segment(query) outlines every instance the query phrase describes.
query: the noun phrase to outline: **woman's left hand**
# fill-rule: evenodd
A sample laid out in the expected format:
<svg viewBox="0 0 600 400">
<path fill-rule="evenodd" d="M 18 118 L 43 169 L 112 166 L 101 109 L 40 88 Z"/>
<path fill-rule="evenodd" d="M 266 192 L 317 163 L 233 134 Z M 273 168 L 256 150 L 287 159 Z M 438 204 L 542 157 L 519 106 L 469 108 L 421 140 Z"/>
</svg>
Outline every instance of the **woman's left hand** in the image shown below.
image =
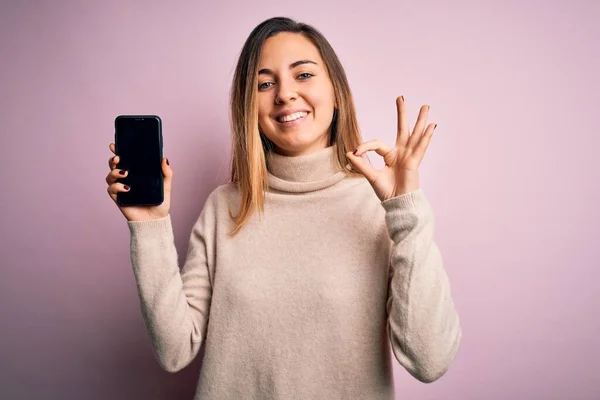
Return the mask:
<svg viewBox="0 0 600 400">
<path fill-rule="evenodd" d="M 396 100 L 398 116 L 398 129 L 395 147 L 390 148 L 379 140 L 373 140 L 363 143 L 353 152 L 348 152 L 347 157 L 351 162 L 369 181 L 381 201 L 402 195 L 419 189 L 419 180 L 418 169 L 437 124 L 432 123 L 426 126 L 429 106 L 425 105 L 421 107 L 418 118 L 412 133 L 409 131 L 406 119 L 404 98 L 400 96 Z M 368 151 L 374 151 L 384 158 L 385 166 L 381 171 L 376 169 L 366 160 L 361 156 Z"/>
</svg>

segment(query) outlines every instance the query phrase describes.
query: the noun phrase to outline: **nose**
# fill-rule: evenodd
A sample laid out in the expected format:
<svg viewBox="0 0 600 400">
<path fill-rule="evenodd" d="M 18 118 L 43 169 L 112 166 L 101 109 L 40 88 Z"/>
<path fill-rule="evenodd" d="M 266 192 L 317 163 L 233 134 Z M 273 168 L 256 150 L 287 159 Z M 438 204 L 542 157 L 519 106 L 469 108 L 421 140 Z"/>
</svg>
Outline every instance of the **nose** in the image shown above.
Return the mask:
<svg viewBox="0 0 600 400">
<path fill-rule="evenodd" d="M 285 82 L 281 81 L 279 84 L 275 100 L 276 104 L 283 104 L 295 100 L 298 96 L 297 90 L 294 82 Z"/>
</svg>

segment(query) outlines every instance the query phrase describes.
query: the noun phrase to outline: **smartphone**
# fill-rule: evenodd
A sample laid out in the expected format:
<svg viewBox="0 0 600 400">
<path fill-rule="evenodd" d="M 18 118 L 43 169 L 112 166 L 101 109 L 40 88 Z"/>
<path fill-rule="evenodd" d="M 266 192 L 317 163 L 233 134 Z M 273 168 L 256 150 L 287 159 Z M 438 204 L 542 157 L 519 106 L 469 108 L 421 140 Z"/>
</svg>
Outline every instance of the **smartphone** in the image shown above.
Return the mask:
<svg viewBox="0 0 600 400">
<path fill-rule="evenodd" d="M 121 206 L 156 206 L 162 204 L 164 197 L 162 162 L 163 155 L 162 122 L 159 116 L 153 115 L 118 115 L 115 120 L 115 152 L 119 157 L 118 169 L 127 170 L 129 174 L 123 178 L 118 178 L 117 181 L 129 186 L 129 192 L 117 192 L 117 203 Z"/>
</svg>

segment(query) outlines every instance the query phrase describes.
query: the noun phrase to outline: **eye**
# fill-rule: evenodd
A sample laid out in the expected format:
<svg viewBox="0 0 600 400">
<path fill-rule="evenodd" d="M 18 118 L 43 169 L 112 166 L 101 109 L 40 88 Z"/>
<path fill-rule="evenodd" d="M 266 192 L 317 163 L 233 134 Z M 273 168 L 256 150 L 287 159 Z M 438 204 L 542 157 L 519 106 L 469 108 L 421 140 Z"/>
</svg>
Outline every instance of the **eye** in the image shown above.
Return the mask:
<svg viewBox="0 0 600 400">
<path fill-rule="evenodd" d="M 272 82 L 265 82 L 261 84 L 259 84 L 258 89 L 260 91 L 268 89 L 275 83 Z M 306 80 L 314 76 L 312 73 L 310 73 L 306 72 L 299 75 L 298 74 L 298 79 L 302 80 Z"/>
<path fill-rule="evenodd" d="M 272 82 L 265 82 L 261 84 L 260 84 L 258 88 L 260 90 L 264 90 L 269 88 L 271 86 L 267 86 L 265 85 L 272 84 Z"/>
</svg>

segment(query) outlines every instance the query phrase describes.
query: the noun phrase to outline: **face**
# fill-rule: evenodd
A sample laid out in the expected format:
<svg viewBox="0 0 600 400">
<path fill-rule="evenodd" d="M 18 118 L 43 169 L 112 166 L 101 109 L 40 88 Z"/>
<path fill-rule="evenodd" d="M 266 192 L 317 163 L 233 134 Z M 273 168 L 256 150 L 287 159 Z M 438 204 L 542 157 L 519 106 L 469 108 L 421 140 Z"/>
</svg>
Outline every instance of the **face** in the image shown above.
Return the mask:
<svg viewBox="0 0 600 400">
<path fill-rule="evenodd" d="M 259 60 L 258 91 L 258 119 L 260 128 L 267 138 L 273 142 L 277 153 L 289 156 L 296 156 L 310 153 L 325 148 L 329 145 L 329 130 L 334 112 L 335 100 L 333 86 L 318 50 L 308 39 L 299 34 L 283 32 L 267 39 L 263 46 Z"/>
</svg>

